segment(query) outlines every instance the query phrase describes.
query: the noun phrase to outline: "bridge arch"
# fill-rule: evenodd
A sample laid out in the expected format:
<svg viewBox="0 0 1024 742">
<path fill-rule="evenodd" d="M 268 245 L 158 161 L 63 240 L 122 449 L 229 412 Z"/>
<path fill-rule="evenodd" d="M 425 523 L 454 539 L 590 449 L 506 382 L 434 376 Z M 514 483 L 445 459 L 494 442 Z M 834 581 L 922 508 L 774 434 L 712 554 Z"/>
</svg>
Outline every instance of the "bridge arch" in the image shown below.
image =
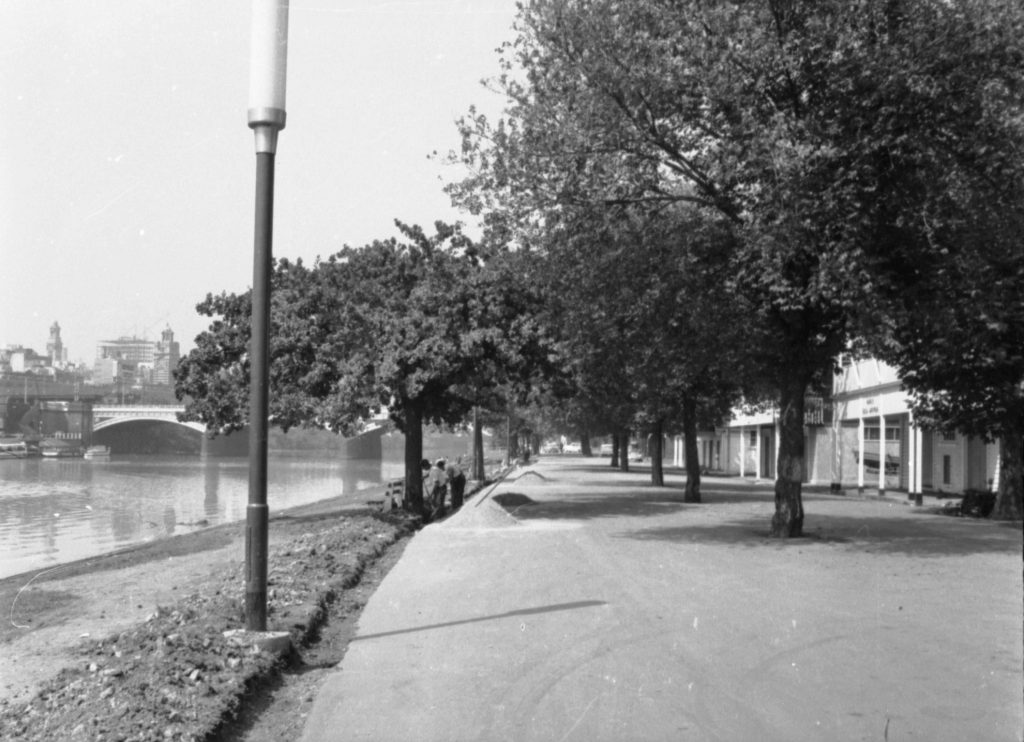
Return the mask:
<svg viewBox="0 0 1024 742">
<path fill-rule="evenodd" d="M 158 416 L 140 416 L 136 417 L 108 419 L 94 425 L 90 443 L 108 446 L 114 455 L 131 454 L 154 455 L 170 454 L 175 455 L 201 455 L 208 449 L 205 428 L 200 424 L 183 422 Z"/>
<path fill-rule="evenodd" d="M 92 428 L 94 432 L 99 431 L 120 424 L 137 421 L 164 422 L 184 426 L 201 433 L 206 429 L 202 423 L 196 422 L 182 422 L 178 420 L 178 414 L 184 411 L 184 407 L 179 405 L 94 405 L 92 409 L 93 423 Z"/>
<path fill-rule="evenodd" d="M 108 418 L 93 422 L 93 432 L 97 432 L 117 425 L 121 425 L 139 422 L 157 422 L 183 426 L 203 434 L 206 430 L 206 426 L 198 422 L 184 422 L 163 416 L 155 416 L 140 415 L 140 416 Z"/>
<path fill-rule="evenodd" d="M 113 453 L 160 454 L 202 454 L 206 449 L 206 428 L 202 423 L 178 421 L 178 415 L 185 410 L 181 405 L 94 405 L 92 409 L 92 442 L 109 446 Z"/>
</svg>

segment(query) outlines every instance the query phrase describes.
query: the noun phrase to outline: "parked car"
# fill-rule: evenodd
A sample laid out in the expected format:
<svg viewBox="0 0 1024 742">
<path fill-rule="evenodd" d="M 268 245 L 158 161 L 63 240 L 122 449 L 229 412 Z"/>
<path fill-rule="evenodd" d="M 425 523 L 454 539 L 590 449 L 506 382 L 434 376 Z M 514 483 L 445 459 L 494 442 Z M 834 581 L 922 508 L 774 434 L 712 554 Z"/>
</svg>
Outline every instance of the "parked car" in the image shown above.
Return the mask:
<svg viewBox="0 0 1024 742">
<path fill-rule="evenodd" d="M 581 453 L 581 444 L 576 442 L 569 442 L 564 445 L 563 450 L 564 453 L 573 453 L 577 454 Z"/>
<path fill-rule="evenodd" d="M 612 455 L 614 448 L 613 443 L 603 443 L 600 447 L 599 451 L 600 455 L 604 456 L 608 456 Z"/>
</svg>

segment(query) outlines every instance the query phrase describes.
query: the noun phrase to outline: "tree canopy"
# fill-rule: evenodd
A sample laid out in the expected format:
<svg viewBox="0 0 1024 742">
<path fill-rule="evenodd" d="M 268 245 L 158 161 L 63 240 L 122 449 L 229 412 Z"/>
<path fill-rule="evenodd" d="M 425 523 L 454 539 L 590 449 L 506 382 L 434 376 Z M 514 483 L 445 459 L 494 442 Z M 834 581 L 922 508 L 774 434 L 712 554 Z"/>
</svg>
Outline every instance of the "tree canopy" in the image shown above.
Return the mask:
<svg viewBox="0 0 1024 742">
<path fill-rule="evenodd" d="M 800 536 L 804 518 L 799 486 L 804 474 L 803 406 L 807 388 L 829 370 L 852 336 L 878 326 L 863 319 L 881 289 L 896 291 L 914 281 L 923 260 L 950 247 L 935 237 L 970 219 L 973 206 L 987 201 L 1007 207 L 1021 203 L 1016 185 L 1001 194 L 1006 179 L 1015 184 L 1019 154 L 1022 9 L 1004 0 L 823 0 L 813 3 L 767 0 L 749 3 L 653 0 L 536 0 L 521 6 L 517 39 L 506 48 L 504 73 L 497 81 L 509 98 L 508 114 L 496 124 L 474 114 L 463 121 L 463 160 L 473 173 L 450 190 L 459 202 L 484 216 L 490 229 L 532 242 L 581 205 L 692 204 L 732 223 L 737 236 L 731 256 L 734 283 L 753 306 L 748 319 L 762 341 L 754 350 L 762 375 L 775 386 L 781 420 L 774 534 Z"/>
<path fill-rule="evenodd" d="M 273 423 L 287 430 L 294 425 L 321 427 L 352 436 L 374 412 L 386 408 L 397 426 L 406 434 L 406 488 L 414 509 L 422 507 L 422 484 L 419 473 L 423 425 L 460 423 L 486 390 L 502 384 L 527 384 L 546 359 L 546 340 L 532 319 L 534 298 L 524 283 L 508 281 L 500 259 L 485 260 L 458 227 L 437 223 L 435 235 L 428 236 L 419 227 L 399 225 L 406 239 L 377 241 L 360 248 L 346 248 L 310 268 L 283 259 L 276 262 L 273 274 L 270 358 L 270 415 Z M 209 296 L 197 309 L 214 320 L 176 372 L 176 394 L 187 402 L 183 419 L 204 421 L 211 430 L 226 432 L 241 428 L 246 422 L 249 295 Z"/>
</svg>

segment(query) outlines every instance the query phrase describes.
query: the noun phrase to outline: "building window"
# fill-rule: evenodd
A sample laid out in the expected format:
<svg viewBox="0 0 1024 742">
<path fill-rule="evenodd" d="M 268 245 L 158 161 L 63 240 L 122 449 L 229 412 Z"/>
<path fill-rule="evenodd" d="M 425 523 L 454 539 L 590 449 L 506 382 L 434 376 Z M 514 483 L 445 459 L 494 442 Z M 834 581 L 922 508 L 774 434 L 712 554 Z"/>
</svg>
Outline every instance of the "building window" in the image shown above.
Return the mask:
<svg viewBox="0 0 1024 742">
<path fill-rule="evenodd" d="M 943 455 L 943 472 L 942 477 L 944 485 L 951 485 L 951 455 Z"/>
<path fill-rule="evenodd" d="M 956 442 L 956 432 L 942 432 L 942 438 L 943 442 Z"/>
<path fill-rule="evenodd" d="M 876 441 L 880 440 L 880 428 L 877 426 L 865 426 L 864 433 L 864 439 L 867 441 Z M 899 441 L 901 438 L 901 429 L 897 426 L 887 426 L 885 429 L 885 441 Z"/>
<path fill-rule="evenodd" d="M 748 436 L 749 446 L 756 448 L 758 443 L 757 436 L 757 430 L 753 431 L 749 431 Z"/>
</svg>

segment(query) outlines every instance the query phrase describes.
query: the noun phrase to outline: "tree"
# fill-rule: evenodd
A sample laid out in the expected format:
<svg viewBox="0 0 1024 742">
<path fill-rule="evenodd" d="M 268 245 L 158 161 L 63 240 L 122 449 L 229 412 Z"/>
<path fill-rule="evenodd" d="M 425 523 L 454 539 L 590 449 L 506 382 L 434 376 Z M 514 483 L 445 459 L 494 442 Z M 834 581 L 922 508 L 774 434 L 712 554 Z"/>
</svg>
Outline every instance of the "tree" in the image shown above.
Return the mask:
<svg viewBox="0 0 1024 742">
<path fill-rule="evenodd" d="M 879 296 L 882 318 L 866 338 L 866 346 L 899 369 L 903 385 L 910 393 L 916 423 L 926 427 L 999 441 L 1001 466 L 993 517 L 1020 520 L 1024 514 L 1024 300 L 1024 256 L 1017 241 L 1024 230 L 1024 200 L 993 213 L 991 201 L 974 209 L 974 229 L 956 229 L 934 238 L 948 247 L 945 252 L 923 264 L 912 287 Z M 1012 182 L 1003 181 L 1010 191 Z"/>
<path fill-rule="evenodd" d="M 676 206 L 655 211 L 638 223 L 631 242 L 634 265 L 638 263 L 641 291 L 627 314 L 635 330 L 628 370 L 636 390 L 637 416 L 651 432 L 657 445 L 652 456 L 652 484 L 663 486 L 661 441 L 664 433 L 680 429 L 684 436 L 687 479 L 683 501 L 700 502 L 700 467 L 697 444 L 698 431 L 712 426 L 728 416 L 730 407 L 739 400 L 748 366 L 747 352 L 746 300 L 732 293 L 729 281 L 735 237 L 729 223 L 693 208 Z"/>
<path fill-rule="evenodd" d="M 925 200 L 936 205 L 951 179 L 929 177 L 951 162 L 960 162 L 961 184 L 970 191 L 999 173 L 985 149 L 994 141 L 1006 150 L 1005 131 L 995 128 L 977 142 L 968 133 L 975 116 L 943 81 L 989 93 L 982 103 L 1004 110 L 1016 106 L 1009 81 L 1019 78 L 1020 8 L 999 0 L 824 0 L 814 3 L 773 0 L 746 3 L 652 0 L 539 0 L 521 8 L 516 42 L 508 48 L 502 84 L 511 102 L 506 119 L 496 125 L 472 116 L 463 123 L 463 159 L 474 172 L 452 192 L 472 209 L 493 209 L 488 223 L 495 230 L 522 223 L 533 229 L 572 203 L 628 204 L 692 203 L 732 221 L 739 237 L 734 255 L 735 286 L 753 305 L 748 320 L 761 331 L 753 351 L 780 404 L 780 436 L 773 535 L 800 536 L 803 528 L 804 400 L 808 387 L 829 370 L 854 329 L 854 320 L 874 290 L 874 252 L 895 229 L 927 236 L 932 211 L 918 211 Z M 962 74 L 952 74 L 964 48 L 971 50 Z M 974 157 L 984 164 L 972 169 L 963 165 Z M 992 119 L 1020 122 L 1019 115 Z"/>
<path fill-rule="evenodd" d="M 878 187 L 872 195 L 883 213 L 866 248 L 869 276 L 874 288 L 862 333 L 865 347 L 896 366 L 911 397 L 915 419 L 926 426 L 1000 441 L 1001 472 L 994 517 L 1020 519 L 1024 513 L 1024 360 L 1021 349 L 1024 338 L 1024 258 L 1019 239 L 1024 230 L 1024 89 L 1024 10 L 1019 3 L 967 2 L 932 6 L 894 18 L 887 32 L 916 50 L 900 78 L 885 78 L 879 92 L 879 129 L 888 133 L 875 154 Z M 905 120 L 914 122 L 915 142 L 904 143 Z M 894 61 L 883 56 L 876 61 L 881 69 Z"/>
<path fill-rule="evenodd" d="M 371 415 L 371 405 L 350 409 L 341 418 L 324 404 L 337 377 L 335 365 L 323 359 L 323 348 L 334 329 L 331 319 L 341 311 L 337 296 L 324 291 L 315 271 L 282 258 L 276 262 L 272 277 L 270 368 L 271 397 L 269 414 L 275 425 L 286 431 L 295 426 L 328 427 L 345 434 L 357 433 L 360 421 Z M 209 295 L 196 307 L 199 314 L 213 318 L 209 329 L 196 337 L 196 346 L 180 363 L 174 372 L 176 397 L 186 403 L 182 419 L 204 422 L 214 435 L 240 431 L 247 423 L 250 373 L 248 353 L 251 301 L 250 292 L 240 294 Z"/>
<path fill-rule="evenodd" d="M 356 249 L 347 247 L 311 269 L 279 260 L 274 272 L 271 332 L 271 418 L 280 427 L 303 425 L 328 428 L 347 435 L 358 431 L 369 414 L 384 407 L 406 437 L 405 458 L 407 501 L 414 511 L 424 512 L 421 477 L 422 428 L 425 423 L 451 424 L 463 421 L 482 390 L 524 376 L 544 350 L 531 318 L 528 293 L 518 284 L 509 284 L 501 272 L 484 268 L 475 246 L 456 228 L 438 222 L 435 235 L 428 236 L 418 227 L 398 224 L 406 240 L 388 239 Z M 203 314 L 222 317 L 197 339 L 197 348 L 184 359 L 176 375 L 176 394 L 187 401 L 183 419 L 200 420 L 215 430 L 237 430 L 245 424 L 247 391 L 244 369 L 248 339 L 248 295 L 211 297 L 198 307 Z"/>
<path fill-rule="evenodd" d="M 733 235 L 727 222 L 676 204 L 656 209 L 634 205 L 607 209 L 573 205 L 561 211 L 559 226 L 552 226 L 531 245 L 530 278 L 547 297 L 543 320 L 560 341 L 566 366 L 572 370 L 575 418 L 603 421 L 601 426 L 612 431 L 621 450 L 628 451 L 627 431 L 632 428 L 654 429 L 660 445 L 662 430 L 674 430 L 688 418 L 691 446 L 686 498 L 699 501 L 699 467 L 696 457 L 697 408 L 714 412 L 717 422 L 727 413 L 729 402 L 737 396 L 742 378 L 742 349 L 748 338 L 742 319 L 744 315 L 742 296 L 730 301 L 727 280 Z M 652 462 L 652 484 L 663 486 L 660 452 Z M 613 465 L 629 467 L 627 456 L 616 456 Z"/>
</svg>

